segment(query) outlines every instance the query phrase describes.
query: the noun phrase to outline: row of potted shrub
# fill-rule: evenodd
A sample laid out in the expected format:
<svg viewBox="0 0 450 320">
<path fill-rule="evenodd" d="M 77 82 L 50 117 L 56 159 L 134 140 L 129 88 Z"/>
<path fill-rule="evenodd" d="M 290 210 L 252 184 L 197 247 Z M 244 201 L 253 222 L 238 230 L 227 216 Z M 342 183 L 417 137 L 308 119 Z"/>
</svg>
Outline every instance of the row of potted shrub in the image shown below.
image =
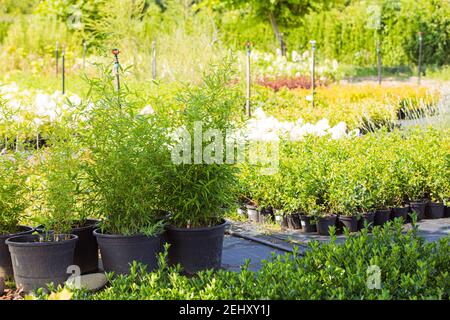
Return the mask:
<svg viewBox="0 0 450 320">
<path fill-rule="evenodd" d="M 235 180 L 234 167 L 228 164 L 189 164 L 172 162 L 172 154 L 177 138 L 171 129 L 183 124 L 192 135 L 195 121 L 203 121 L 204 128 L 227 129 L 232 115 L 227 108 L 238 102 L 232 88 L 224 89 L 229 80 L 225 71 L 217 71 L 221 74 L 208 75 L 203 86 L 188 89 L 177 98 L 182 112 L 173 113 L 173 107 L 160 101 L 162 111 L 140 116 L 136 111 L 142 108 L 140 97 L 124 89 L 117 95 L 108 78 L 91 80 L 92 91 L 101 96 L 94 106 L 80 107 L 80 114 L 88 119 L 75 128 L 62 122 L 55 125 L 44 149 L 31 151 L 0 154 L 0 278 L 13 275 L 17 285 L 27 292 L 52 282 L 57 285 L 63 283 L 69 276 L 67 268 L 77 264 L 82 274 L 95 271 L 98 265 L 98 242 L 104 270 L 117 274 L 128 273 L 131 261 L 137 261 L 147 265 L 148 272 L 157 267 L 157 256 L 165 242 L 170 244 L 168 256 L 171 265 L 181 264 L 185 273 L 192 274 L 200 270 L 220 267 L 225 226 L 224 213 L 232 202 Z M 37 228 L 21 226 L 20 223 L 39 224 Z M 216 115 L 206 119 L 205 112 Z M 66 119 L 72 124 L 74 119 Z"/>
<path fill-rule="evenodd" d="M 287 229 L 298 230 L 307 233 L 313 233 L 317 232 L 322 235 L 329 235 L 329 226 L 335 226 L 340 233 L 345 226 L 350 232 L 355 232 L 359 231 L 367 224 L 369 229 L 373 226 L 381 226 L 388 222 L 397 218 L 401 218 L 405 223 L 411 221 L 413 212 L 416 216 L 417 221 L 424 219 L 429 219 L 450 218 L 450 207 L 440 203 L 429 202 L 425 200 L 420 202 L 413 202 L 401 207 L 397 207 L 389 209 L 350 215 L 337 215 L 315 216 L 302 213 L 294 213 L 286 214 L 279 210 L 274 210 L 271 208 L 260 208 L 250 204 L 245 205 L 238 208 L 238 213 L 247 217 L 249 221 L 256 223 L 279 223 L 282 229 Z"/>
<path fill-rule="evenodd" d="M 444 206 L 450 204 L 450 168 L 448 160 L 449 129 L 428 129 L 420 130 L 385 132 L 381 131 L 360 137 L 350 137 L 338 140 L 332 140 L 327 137 L 305 137 L 304 141 L 294 142 L 287 141 L 281 142 L 278 172 L 272 175 L 262 174 L 258 167 L 243 163 L 240 175 L 241 201 L 264 208 L 274 208 L 286 215 L 289 224 L 290 214 L 303 212 L 311 218 L 328 221 L 331 225 L 338 215 L 347 224 L 355 224 L 354 218 L 376 212 L 375 221 L 389 219 L 391 215 L 405 217 L 409 206 L 422 212 L 425 205 L 422 201 L 427 201 L 429 210 L 427 216 L 431 218 L 443 218 Z M 261 209 L 261 216 L 265 218 L 265 211 Z M 256 211 L 250 210 L 251 215 L 255 216 Z"/>
</svg>

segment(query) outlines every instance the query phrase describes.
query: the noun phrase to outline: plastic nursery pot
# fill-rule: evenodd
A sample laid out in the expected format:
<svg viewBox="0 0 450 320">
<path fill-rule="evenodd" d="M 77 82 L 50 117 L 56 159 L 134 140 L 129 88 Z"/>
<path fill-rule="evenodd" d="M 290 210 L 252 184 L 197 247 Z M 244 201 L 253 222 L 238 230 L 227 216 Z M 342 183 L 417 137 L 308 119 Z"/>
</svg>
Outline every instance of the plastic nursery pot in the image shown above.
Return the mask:
<svg viewBox="0 0 450 320">
<path fill-rule="evenodd" d="M 428 219 L 436 219 L 443 218 L 444 216 L 444 206 L 442 203 L 430 202 L 429 202 L 426 207 L 425 212 L 425 217 Z"/>
<path fill-rule="evenodd" d="M 116 234 L 108 234 L 102 233 L 100 229 L 95 229 L 93 233 L 97 240 L 102 260 L 103 268 L 106 272 L 114 272 L 115 275 L 122 274 L 129 274 L 130 264 L 134 261 L 139 262 L 146 266 L 148 272 L 152 271 L 158 267 L 158 255 L 162 250 L 162 234 L 151 237 L 140 234 L 128 236 Z"/>
<path fill-rule="evenodd" d="M 273 211 L 270 207 L 268 208 L 263 208 L 259 213 L 259 222 L 263 223 L 267 223 L 275 221 L 274 220 L 274 216 Z"/>
<path fill-rule="evenodd" d="M 374 225 L 376 226 L 380 226 L 384 224 L 388 221 L 389 221 L 391 213 L 391 209 L 387 209 L 383 210 L 378 210 L 375 212 L 374 221 Z"/>
<path fill-rule="evenodd" d="M 330 235 L 329 231 L 329 227 L 334 226 L 336 226 L 337 218 L 337 216 L 335 215 L 329 215 L 327 216 L 318 218 L 317 223 L 317 232 L 321 235 Z"/>
<path fill-rule="evenodd" d="M 357 216 L 349 216 L 339 215 L 338 219 L 339 223 L 341 226 L 342 227 L 348 228 L 350 232 L 354 232 L 358 231 L 358 220 Z"/>
<path fill-rule="evenodd" d="M 307 233 L 317 232 L 317 227 L 316 222 L 312 222 L 314 221 L 313 217 L 305 215 L 299 215 L 301 224 L 301 231 Z"/>
<path fill-rule="evenodd" d="M 375 213 L 373 212 L 366 212 L 368 213 L 364 213 L 359 217 L 358 224 L 358 230 L 362 230 L 364 227 L 365 223 L 367 223 L 368 229 L 371 230 L 374 224 Z"/>
<path fill-rule="evenodd" d="M 70 274 L 68 267 L 73 265 L 73 259 L 75 247 L 78 237 L 71 234 L 61 234 L 52 236 L 52 241 L 40 242 L 41 237 L 38 235 L 23 235 L 7 239 L 5 243 L 9 246 L 16 285 L 27 292 L 41 288 L 46 288 L 47 284 L 52 283 L 56 286 L 61 285 L 66 281 Z"/>
<path fill-rule="evenodd" d="M 444 217 L 446 218 L 450 217 L 450 205 L 446 205 L 448 206 L 445 206 L 444 213 Z"/>
<path fill-rule="evenodd" d="M 93 233 L 94 230 L 98 228 L 99 221 L 94 219 L 86 219 L 82 226 L 72 229 L 71 233 L 78 236 L 78 241 L 75 248 L 74 257 L 74 264 L 79 266 L 82 274 L 96 272 L 98 269 L 98 246 L 96 238 Z"/>
<path fill-rule="evenodd" d="M 251 222 L 259 223 L 259 213 L 256 207 L 257 206 L 250 205 L 246 205 L 247 212 L 248 218 Z"/>
<path fill-rule="evenodd" d="M 294 213 L 286 216 L 287 220 L 288 228 L 297 230 L 302 228 L 300 217 L 298 213 Z"/>
<path fill-rule="evenodd" d="M 403 219 L 403 223 L 406 223 L 408 215 L 409 210 L 409 206 L 405 206 L 401 207 L 396 207 L 392 208 L 391 213 L 390 219 L 393 220 L 397 218 L 401 218 Z"/>
<path fill-rule="evenodd" d="M 425 215 L 425 211 L 427 203 L 426 201 L 415 201 L 409 203 L 410 210 L 410 213 L 416 213 L 417 217 L 417 221 L 419 221 L 423 219 Z M 412 220 L 411 219 L 408 215 L 408 221 Z"/>
<path fill-rule="evenodd" d="M 166 228 L 166 240 L 170 245 L 168 253 L 168 258 L 169 264 L 174 265 L 181 264 L 185 273 L 190 274 L 194 274 L 201 270 L 210 269 L 217 269 L 221 267 L 222 253 L 225 228 L 227 224 L 224 220 L 221 224 L 212 227 L 198 228 L 180 228 L 168 225 Z"/>
<path fill-rule="evenodd" d="M 9 238 L 22 235 L 31 234 L 34 230 L 34 228 L 26 226 L 18 226 L 16 233 L 10 234 L 0 235 L 0 278 L 13 277 L 13 270 L 10 253 L 7 244 L 4 242 Z"/>
</svg>

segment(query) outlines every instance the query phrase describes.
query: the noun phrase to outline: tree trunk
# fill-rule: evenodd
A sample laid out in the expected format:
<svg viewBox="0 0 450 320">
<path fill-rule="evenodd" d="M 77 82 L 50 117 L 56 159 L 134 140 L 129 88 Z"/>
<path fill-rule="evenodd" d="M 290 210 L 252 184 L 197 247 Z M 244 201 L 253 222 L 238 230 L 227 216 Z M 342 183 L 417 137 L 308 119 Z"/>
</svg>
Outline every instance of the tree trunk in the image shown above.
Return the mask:
<svg viewBox="0 0 450 320">
<path fill-rule="evenodd" d="M 281 54 L 284 56 L 286 53 L 284 41 L 279 31 L 277 22 L 273 12 L 269 12 L 269 17 L 272 27 L 274 33 L 276 38 L 276 40 L 281 50 Z"/>
</svg>

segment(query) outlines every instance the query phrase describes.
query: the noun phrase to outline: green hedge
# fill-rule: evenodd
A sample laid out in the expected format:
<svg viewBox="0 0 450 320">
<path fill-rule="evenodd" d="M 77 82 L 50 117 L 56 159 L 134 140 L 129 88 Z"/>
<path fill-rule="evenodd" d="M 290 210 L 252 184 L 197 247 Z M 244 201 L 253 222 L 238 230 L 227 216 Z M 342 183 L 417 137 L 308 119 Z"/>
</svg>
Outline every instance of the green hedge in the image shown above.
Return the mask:
<svg viewBox="0 0 450 320">
<path fill-rule="evenodd" d="M 192 278 L 182 275 L 179 268 L 168 267 L 162 254 L 160 261 L 160 269 L 152 273 L 146 273 L 142 267 L 134 264 L 131 269 L 131 275 L 113 278 L 106 289 L 94 294 L 83 291 L 74 291 L 73 299 L 224 299 L 448 299 L 450 291 L 450 236 L 433 243 L 427 242 L 417 235 L 417 225 L 404 234 L 400 221 L 388 224 L 383 228 L 375 227 L 371 236 L 364 229 L 361 234 L 349 236 L 343 244 L 336 244 L 334 235 L 328 244 L 310 243 L 304 258 L 297 254 L 281 256 L 274 256 L 272 260 L 263 262 L 262 268 L 256 272 L 249 271 L 245 265 L 240 272 L 224 271 L 205 271 Z M 379 266 L 381 273 L 381 288 L 368 289 L 368 266 Z M 47 298 L 41 293 L 39 298 Z"/>
</svg>

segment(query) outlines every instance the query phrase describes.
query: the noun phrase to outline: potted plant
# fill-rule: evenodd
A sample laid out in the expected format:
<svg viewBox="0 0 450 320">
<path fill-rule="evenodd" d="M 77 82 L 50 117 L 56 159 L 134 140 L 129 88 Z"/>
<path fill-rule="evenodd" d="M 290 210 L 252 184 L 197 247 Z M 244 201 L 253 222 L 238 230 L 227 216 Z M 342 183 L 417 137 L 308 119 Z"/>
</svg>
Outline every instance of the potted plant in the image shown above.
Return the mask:
<svg viewBox="0 0 450 320">
<path fill-rule="evenodd" d="M 90 112 L 86 130 L 80 139 L 89 151 L 89 164 L 86 168 L 90 183 L 93 187 L 92 193 L 96 198 L 96 203 L 102 216 L 99 228 L 93 231 L 98 243 L 104 270 L 116 274 L 128 274 L 131 262 L 136 261 L 142 263 L 150 271 L 157 267 L 157 257 L 162 249 L 162 241 L 166 212 L 161 210 L 159 198 L 165 164 L 169 163 L 170 155 L 164 142 L 168 123 L 156 113 L 154 114 L 139 115 L 137 111 L 141 102 L 124 87 L 117 98 L 115 92 L 107 92 Z"/>
<path fill-rule="evenodd" d="M 5 242 L 7 238 L 26 234 L 30 234 L 34 231 L 32 227 L 24 226 L 19 225 L 25 214 L 24 210 L 27 207 L 26 196 L 27 191 L 25 186 L 26 176 L 23 166 L 23 159 L 20 158 L 18 153 L 13 154 L 6 154 L 0 155 L 0 278 L 9 278 L 13 276 L 13 272 L 9 250 Z"/>
<path fill-rule="evenodd" d="M 226 162 L 223 150 L 226 134 L 235 128 L 235 120 L 238 114 L 239 106 L 238 91 L 233 87 L 228 85 L 229 75 L 227 67 L 205 76 L 203 85 L 195 88 L 188 88 L 178 99 L 182 108 L 178 119 L 173 119 L 172 123 L 180 127 L 174 128 L 173 132 L 183 132 L 180 134 L 172 134 L 169 144 L 172 149 L 172 160 L 180 157 L 184 145 L 191 149 L 191 141 L 194 141 L 193 152 L 184 153 L 183 161 L 172 161 L 165 169 L 164 184 L 161 189 L 164 209 L 172 213 L 166 229 L 167 241 L 170 245 L 168 256 L 169 263 L 173 265 L 181 264 L 185 273 L 193 274 L 200 270 L 207 269 L 218 269 L 221 265 L 221 261 L 224 235 L 226 223 L 224 219 L 225 209 L 235 202 L 235 187 L 237 183 L 237 169 L 235 165 Z M 214 135 L 195 144 L 195 135 L 213 131 Z"/>
<path fill-rule="evenodd" d="M 86 168 L 88 160 L 87 152 L 77 146 L 76 142 L 72 135 L 68 131 L 61 127 L 55 126 L 54 131 L 48 141 L 48 148 L 42 151 L 39 163 L 37 167 L 43 177 L 47 177 L 58 183 L 57 187 L 61 186 L 61 194 L 65 194 L 67 199 L 61 204 L 65 206 L 59 210 L 66 210 L 71 220 L 72 227 L 69 233 L 77 236 L 78 240 L 76 244 L 74 255 L 74 265 L 79 266 L 81 274 L 96 272 L 98 269 L 98 247 L 96 239 L 92 233 L 99 225 L 99 220 L 94 217 L 99 216 L 95 210 L 95 198 L 90 185 L 89 187 L 86 172 Z M 34 220 L 40 225 L 35 229 L 42 234 L 54 231 L 48 221 L 46 216 L 40 216 L 39 212 L 45 209 L 45 200 L 48 196 L 44 194 L 46 190 L 39 187 L 40 180 L 37 181 L 38 188 L 38 192 L 34 194 L 35 200 L 44 199 L 44 204 L 36 206 L 39 201 L 35 201 L 35 208 L 36 213 Z"/>
<path fill-rule="evenodd" d="M 74 264 L 74 252 L 78 236 L 69 233 L 72 229 L 73 215 L 72 209 L 75 200 L 73 196 L 71 187 L 68 183 L 70 179 L 68 169 L 65 165 L 69 151 L 62 149 L 52 150 L 51 155 L 44 150 L 36 154 L 35 159 L 38 164 L 38 169 L 30 175 L 29 181 L 37 183 L 39 189 L 32 193 L 34 203 L 39 209 L 39 214 L 46 227 L 53 231 L 40 235 L 23 235 L 10 238 L 6 241 L 10 251 L 13 264 L 14 276 L 16 286 L 21 288 L 25 291 L 30 291 L 39 288 L 45 288 L 47 284 L 62 285 L 68 277 L 67 269 Z"/>
</svg>

